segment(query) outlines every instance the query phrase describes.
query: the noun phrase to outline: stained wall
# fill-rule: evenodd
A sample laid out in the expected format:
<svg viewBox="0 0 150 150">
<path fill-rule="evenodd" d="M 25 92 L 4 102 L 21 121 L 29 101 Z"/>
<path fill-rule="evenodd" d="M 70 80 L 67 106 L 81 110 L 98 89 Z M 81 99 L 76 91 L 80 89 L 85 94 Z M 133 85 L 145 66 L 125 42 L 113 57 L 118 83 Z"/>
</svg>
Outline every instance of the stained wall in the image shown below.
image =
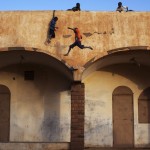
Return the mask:
<svg viewBox="0 0 150 150">
<path fill-rule="evenodd" d="M 70 142 L 70 117 L 71 119 L 70 112 L 70 94 L 69 89 L 71 81 L 54 69 L 50 68 L 46 66 L 33 64 L 15 64 L 17 65 L 12 65 L 4 68 L 0 70 L 0 83 L 8 87 L 11 93 L 10 100 L 10 130 L 9 141 L 12 142 Z M 34 80 L 26 80 L 24 77 L 24 71 L 34 71 Z"/>
<path fill-rule="evenodd" d="M 114 49 L 125 47 L 138 46 L 150 46 L 150 17 L 149 12 L 130 12 L 126 13 L 112 12 L 87 12 L 83 11 L 79 12 L 63 11 L 56 11 L 55 14 L 58 18 L 57 26 L 60 28 L 56 31 L 56 38 L 52 40 L 51 44 L 47 47 L 44 43 L 46 39 L 47 35 L 48 27 L 50 21 L 53 15 L 53 11 L 14 11 L 10 12 L 0 12 L 0 18 L 1 22 L 0 27 L 0 42 L 1 48 L 6 47 L 31 47 L 48 54 L 59 58 L 64 61 L 68 64 L 77 68 L 82 68 L 90 59 L 96 60 L 102 56 L 107 55 L 107 51 Z M 67 52 L 70 43 L 71 45 L 74 41 L 74 35 L 73 31 L 69 30 L 68 27 L 77 27 L 80 29 L 83 36 L 82 43 L 87 46 L 93 46 L 93 51 L 87 49 L 81 50 L 77 47 L 73 49 L 67 57 L 63 55 Z"/>
<path fill-rule="evenodd" d="M 126 86 L 130 88 L 132 90 L 133 94 L 133 98 L 134 130 L 134 143 L 135 147 L 150 146 L 150 139 L 149 135 L 150 125 L 147 123 L 139 123 L 138 118 L 138 100 L 139 96 L 143 90 L 150 86 L 149 73 L 149 67 L 144 67 L 140 68 L 134 64 L 135 65 L 129 64 L 119 64 L 121 65 L 117 65 L 109 66 L 107 67 L 94 72 L 86 78 L 84 79 L 85 87 L 85 145 L 90 147 L 94 146 L 105 147 L 112 147 L 113 145 L 113 117 L 112 98 L 112 94 L 115 88 L 119 86 Z"/>
<path fill-rule="evenodd" d="M 48 25 L 53 15 L 53 11 L 14 11 L 10 12 L 0 12 L 0 18 L 1 22 L 0 27 L 0 51 L 7 50 L 5 51 L 19 50 L 25 47 L 29 50 L 37 52 L 40 51 L 56 58 L 68 65 L 83 70 L 85 66 L 108 54 L 108 50 L 119 49 L 124 47 L 141 46 L 146 46 L 147 50 L 149 50 L 150 42 L 150 17 L 149 12 L 130 12 L 126 13 L 110 12 L 80 12 L 56 11 L 55 14 L 59 19 L 56 25 L 60 28 L 56 31 L 56 37 L 47 47 L 44 43 L 47 37 Z M 22 67 L 16 66 L 1 69 L 0 79 L 0 83 L 6 85 L 11 91 L 10 141 L 39 142 L 47 141 L 48 142 L 70 142 L 70 95 L 69 90 L 70 81 L 61 75 L 56 71 L 50 71 L 50 68 L 44 68 L 39 66 L 31 65 L 37 71 L 37 77 L 34 82 L 24 81 L 23 74 L 23 68 L 31 69 L 26 66 Z M 108 69 L 103 69 L 94 72 L 84 79 L 85 87 L 85 146 L 113 146 L 112 129 L 113 129 L 112 120 L 112 91 L 118 86 L 123 85 L 127 86 L 133 91 L 134 95 L 134 142 L 136 146 L 145 146 L 149 145 L 149 124 L 138 124 L 138 97 L 144 88 L 150 85 L 149 76 L 149 68 L 145 68 L 140 72 L 135 68 L 124 66 L 126 69 L 122 71 L 122 66 L 117 67 L 113 66 Z M 93 47 L 92 51 L 87 49 L 81 50 L 77 47 L 72 50 L 68 56 L 64 56 L 70 44 L 72 44 L 74 40 L 74 33 L 66 28 L 69 27 L 79 27 L 83 36 L 82 43 Z M 135 74 L 138 72 L 138 76 L 134 80 Z"/>
</svg>

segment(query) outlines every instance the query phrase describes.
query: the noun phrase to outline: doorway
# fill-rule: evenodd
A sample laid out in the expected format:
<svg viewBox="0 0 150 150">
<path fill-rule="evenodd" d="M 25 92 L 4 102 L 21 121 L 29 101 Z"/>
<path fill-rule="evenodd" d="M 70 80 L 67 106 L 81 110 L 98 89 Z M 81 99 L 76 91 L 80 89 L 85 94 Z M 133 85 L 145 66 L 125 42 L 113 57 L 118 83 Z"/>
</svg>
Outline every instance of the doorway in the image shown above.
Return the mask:
<svg viewBox="0 0 150 150">
<path fill-rule="evenodd" d="M 119 86 L 114 90 L 112 99 L 113 101 L 113 146 L 116 147 L 133 147 L 134 145 L 134 125 L 133 108 L 133 94 L 131 90 L 128 87 L 124 86 Z"/>
<path fill-rule="evenodd" d="M 9 138 L 10 122 L 10 93 L 9 89 L 5 86 L 4 85 L 0 85 L 0 142 L 9 142 Z"/>
</svg>

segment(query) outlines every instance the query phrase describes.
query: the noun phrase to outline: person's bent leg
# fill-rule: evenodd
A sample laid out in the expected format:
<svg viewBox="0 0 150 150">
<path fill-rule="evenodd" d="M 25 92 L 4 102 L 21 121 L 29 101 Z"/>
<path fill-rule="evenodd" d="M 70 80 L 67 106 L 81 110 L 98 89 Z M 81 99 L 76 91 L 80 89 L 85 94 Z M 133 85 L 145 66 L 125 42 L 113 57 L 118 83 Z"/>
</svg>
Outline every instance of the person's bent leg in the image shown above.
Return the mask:
<svg viewBox="0 0 150 150">
<path fill-rule="evenodd" d="M 49 40 L 48 42 L 50 43 L 52 38 L 55 38 L 55 34 L 54 30 L 50 29 Z"/>
<path fill-rule="evenodd" d="M 45 44 L 48 45 L 51 41 L 51 35 L 49 35 L 46 40 Z"/>
<path fill-rule="evenodd" d="M 70 45 L 68 51 L 65 55 L 64 53 L 64 56 L 68 56 L 72 48 L 71 47 Z"/>
<path fill-rule="evenodd" d="M 67 53 L 65 54 L 64 55 L 64 56 L 68 56 L 72 48 L 73 49 L 76 45 L 77 47 L 77 42 L 76 41 L 71 45 L 70 44 L 69 49 Z"/>
<path fill-rule="evenodd" d="M 50 38 L 48 36 L 45 42 L 45 45 L 48 45 L 50 42 Z"/>
<path fill-rule="evenodd" d="M 87 48 L 91 50 L 92 50 L 94 49 L 90 46 L 85 46 L 83 47 L 84 49 Z"/>
<path fill-rule="evenodd" d="M 92 50 L 94 49 L 90 46 L 86 46 L 82 45 L 80 41 L 78 41 L 77 46 L 82 49 L 83 49 L 87 48 Z"/>
</svg>

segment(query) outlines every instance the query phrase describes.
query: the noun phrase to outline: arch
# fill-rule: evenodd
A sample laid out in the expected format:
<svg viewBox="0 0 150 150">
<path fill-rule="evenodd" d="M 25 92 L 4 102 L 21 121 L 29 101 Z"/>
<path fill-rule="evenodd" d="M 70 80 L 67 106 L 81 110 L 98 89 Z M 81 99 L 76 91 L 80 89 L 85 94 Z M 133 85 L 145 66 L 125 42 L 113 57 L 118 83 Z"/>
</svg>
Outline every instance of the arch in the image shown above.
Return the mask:
<svg viewBox="0 0 150 150">
<path fill-rule="evenodd" d="M 132 90 L 128 87 L 124 86 L 120 86 L 116 88 L 115 88 L 113 92 L 113 95 L 128 94 L 133 94 Z"/>
<path fill-rule="evenodd" d="M 42 64 L 48 66 L 49 66 L 60 72 L 66 76 L 71 80 L 73 80 L 73 75 L 69 65 L 63 60 L 60 58 L 46 51 L 35 48 L 27 47 L 9 47 L 5 48 L 0 48 L 0 59 L 1 63 L 0 64 L 0 68 L 11 65 L 16 64 L 27 63 L 31 63 Z"/>
<path fill-rule="evenodd" d="M 10 91 L 8 87 L 4 85 L 0 84 L 0 94 L 1 94 L 5 93 L 3 94 L 8 93 L 10 94 Z"/>
<path fill-rule="evenodd" d="M 141 92 L 141 93 L 139 97 L 139 100 L 143 100 L 141 99 L 145 100 L 150 99 L 150 87 L 149 87 L 145 89 Z"/>
<path fill-rule="evenodd" d="M 18 124 L 22 127 L 22 131 L 27 137 L 30 136 L 26 131 L 24 127 L 24 122 L 19 119 L 20 115 L 22 118 L 31 112 L 25 110 L 30 109 L 31 105 L 31 101 L 36 103 L 40 109 L 37 108 L 36 110 L 42 116 L 40 122 L 35 128 L 35 130 L 39 128 L 39 126 L 43 126 L 43 130 L 41 131 L 39 141 L 45 141 L 47 140 L 52 141 L 55 136 L 51 136 L 48 132 L 51 125 L 51 134 L 56 135 L 54 140 L 59 141 L 60 130 L 58 130 L 60 127 L 59 123 L 61 119 L 63 113 L 61 113 L 62 109 L 61 108 L 64 104 L 63 99 L 64 101 L 64 95 L 68 95 L 66 91 L 70 91 L 70 85 L 73 80 L 73 76 L 72 72 L 66 64 L 60 60 L 59 60 L 54 57 L 43 52 L 30 50 L 28 49 L 26 50 L 18 48 L 13 48 L 13 50 L 6 50 L 0 52 L 0 68 L 2 72 L 8 72 L 12 73 L 15 77 L 11 76 L 13 81 L 16 83 L 20 83 L 18 87 L 15 83 L 16 89 L 11 83 L 9 79 L 6 83 L 9 85 L 14 96 L 13 99 L 19 100 L 17 97 L 21 97 L 21 99 L 26 101 L 29 105 L 23 108 L 13 109 L 13 118 L 11 124 L 10 124 L 12 128 L 14 122 L 16 125 L 12 131 L 11 129 L 11 138 L 15 141 L 20 141 L 20 140 L 24 141 L 26 140 L 23 136 L 22 139 L 13 139 L 17 135 L 21 135 L 21 133 L 14 132 L 19 129 Z M 30 82 L 23 80 L 25 75 L 24 73 L 27 67 L 27 71 L 35 71 L 35 80 Z M 31 89 L 30 98 L 26 100 L 26 96 L 29 96 L 27 90 Z M 62 123 L 61 125 L 67 128 L 67 131 L 69 131 L 69 127 Z M 29 116 L 32 118 L 36 118 L 36 113 Z M 58 112 L 53 115 L 48 115 L 54 111 Z M 69 121 L 70 114 L 65 121 Z M 20 113 L 24 109 L 26 113 Z M 34 130 L 33 133 L 36 136 L 38 136 Z M 37 122 L 38 119 L 36 119 L 32 122 Z M 16 76 L 20 78 L 16 81 Z M 67 105 L 67 108 L 70 108 L 70 105 Z M 70 101 L 70 99 L 68 96 L 67 100 Z M 35 141 L 36 137 L 31 140 Z M 8 76 L 5 76 L 6 81 Z M 20 104 L 23 105 L 23 104 L 20 100 Z M 53 124 L 50 123 L 52 120 Z M 21 81 L 21 80 L 23 81 L 23 85 Z M 53 108 L 54 109 L 50 109 L 50 107 Z M 30 121 L 27 123 L 30 124 Z M 47 107 L 49 103 L 49 107 Z M 57 130 L 53 130 L 56 129 L 57 128 Z M 42 107 L 41 105 L 42 102 Z M 32 125 L 31 128 L 32 130 Z"/>
<path fill-rule="evenodd" d="M 150 87 L 149 87 L 145 89 L 141 92 L 141 93 L 138 99 L 138 117 L 139 123 L 150 123 L 150 116 L 149 118 L 150 114 Z"/>
<path fill-rule="evenodd" d="M 52 53 L 51 53 L 48 51 L 33 47 L 2 47 L 1 49 L 0 47 L 0 51 L 16 51 L 14 50 L 20 51 L 18 50 L 27 51 L 41 52 L 46 54 L 59 60 L 59 61 L 63 60 L 61 58 Z M 67 63 L 66 65 L 68 66 Z"/>
<path fill-rule="evenodd" d="M 92 59 L 91 58 L 91 62 L 87 62 L 89 63 L 85 64 L 85 68 L 82 74 L 82 79 L 83 79 L 89 75 L 93 72 L 105 67 L 112 65 L 126 63 L 126 64 L 137 63 L 144 65 L 149 65 L 150 67 L 150 62 L 149 57 L 150 53 L 149 48 L 148 46 L 138 46 L 134 47 L 129 47 L 114 49 L 106 52 L 108 53 L 102 57 L 98 58 L 99 59 L 93 60 L 96 58 Z"/>
<path fill-rule="evenodd" d="M 4 85 L 0 85 L 0 142 L 9 142 L 9 138 L 10 126 L 10 90 Z"/>
</svg>

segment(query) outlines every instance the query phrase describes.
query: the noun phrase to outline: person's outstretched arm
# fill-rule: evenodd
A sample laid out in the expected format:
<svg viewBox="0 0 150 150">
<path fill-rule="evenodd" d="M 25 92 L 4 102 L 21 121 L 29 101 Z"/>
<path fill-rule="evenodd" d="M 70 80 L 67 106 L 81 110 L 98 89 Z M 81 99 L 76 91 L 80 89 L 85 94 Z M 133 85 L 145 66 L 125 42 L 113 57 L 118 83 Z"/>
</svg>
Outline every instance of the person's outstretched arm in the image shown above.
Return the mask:
<svg viewBox="0 0 150 150">
<path fill-rule="evenodd" d="M 55 16 L 55 10 L 53 10 L 53 19 Z"/>
<path fill-rule="evenodd" d="M 70 29 L 74 31 L 74 28 L 67 27 L 69 28 L 67 29 Z"/>
</svg>

